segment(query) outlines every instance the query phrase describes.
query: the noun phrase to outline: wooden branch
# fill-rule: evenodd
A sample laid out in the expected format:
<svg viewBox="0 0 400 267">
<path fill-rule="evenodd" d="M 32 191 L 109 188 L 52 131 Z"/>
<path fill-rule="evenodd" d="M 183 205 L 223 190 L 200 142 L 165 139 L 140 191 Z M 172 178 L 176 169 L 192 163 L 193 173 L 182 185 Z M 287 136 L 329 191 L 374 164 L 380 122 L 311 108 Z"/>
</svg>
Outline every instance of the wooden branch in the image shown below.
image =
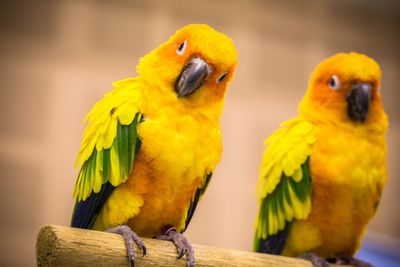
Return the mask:
<svg viewBox="0 0 400 267">
<path fill-rule="evenodd" d="M 37 263 L 38 266 L 66 266 L 70 267 L 79 266 L 94 266 L 98 267 L 105 266 L 131 266 L 127 257 L 126 248 L 122 236 L 117 234 L 52 225 L 46 225 L 39 232 L 36 245 Z M 304 260 L 279 256 L 275 256 L 257 253 L 197 245 L 193 245 L 196 259 L 196 267 L 205 266 L 294 266 L 313 267 L 311 263 Z M 135 246 L 135 266 L 186 266 L 186 257 L 177 260 L 177 251 L 172 242 L 143 238 L 147 248 L 147 255 L 143 256 L 141 251 Z"/>
</svg>

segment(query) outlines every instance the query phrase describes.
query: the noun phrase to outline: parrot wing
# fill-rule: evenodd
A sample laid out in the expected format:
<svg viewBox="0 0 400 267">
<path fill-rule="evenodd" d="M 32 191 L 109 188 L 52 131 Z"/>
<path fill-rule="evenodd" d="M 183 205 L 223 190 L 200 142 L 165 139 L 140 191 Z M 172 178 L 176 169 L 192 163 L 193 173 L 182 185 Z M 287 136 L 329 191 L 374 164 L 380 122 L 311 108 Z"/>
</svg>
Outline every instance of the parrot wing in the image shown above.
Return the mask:
<svg viewBox="0 0 400 267">
<path fill-rule="evenodd" d="M 120 81 L 114 83 L 115 89 L 105 95 L 105 97 L 96 104 L 87 116 L 84 121 L 90 120 L 85 130 L 82 141 L 76 164 L 81 163 L 81 168 L 75 186 L 73 195 L 76 202 L 70 226 L 82 228 L 92 228 L 96 218 L 105 202 L 115 187 L 126 181 L 130 174 L 135 156 L 139 150 L 141 143 L 137 131 L 137 125 L 142 121 L 143 117 L 139 110 L 140 102 L 140 94 L 137 88 L 138 82 L 133 78 Z"/>
<path fill-rule="evenodd" d="M 182 233 L 185 231 L 188 226 L 195 211 L 198 203 L 203 195 L 207 189 L 207 188 L 212 176 L 212 173 L 209 173 L 205 175 L 203 181 L 201 185 L 196 191 L 190 204 L 186 217 L 185 221 L 185 225 L 181 232 Z"/>
<path fill-rule="evenodd" d="M 295 219 L 305 219 L 309 214 L 311 210 L 311 193 L 312 189 L 309 159 L 312 148 L 316 140 L 313 133 L 314 128 L 312 124 L 300 118 L 294 118 L 283 123 L 281 128 L 269 137 L 264 144 L 269 144 L 264 154 L 261 165 L 260 171 L 261 175 L 257 187 L 257 193 L 260 200 L 260 208 L 256 224 L 256 230 L 254 244 L 254 249 L 259 252 L 264 252 L 272 254 L 281 254 L 289 227 L 291 221 Z"/>
</svg>

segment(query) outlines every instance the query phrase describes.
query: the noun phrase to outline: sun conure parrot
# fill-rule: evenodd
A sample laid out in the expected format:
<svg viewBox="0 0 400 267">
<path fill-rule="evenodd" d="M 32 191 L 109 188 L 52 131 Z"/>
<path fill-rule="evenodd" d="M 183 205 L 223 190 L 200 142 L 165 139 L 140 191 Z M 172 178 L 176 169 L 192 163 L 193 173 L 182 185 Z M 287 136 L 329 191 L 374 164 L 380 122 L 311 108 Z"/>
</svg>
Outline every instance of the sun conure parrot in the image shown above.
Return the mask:
<svg viewBox="0 0 400 267">
<path fill-rule="evenodd" d="M 388 118 L 383 108 L 380 91 L 381 79 L 380 66 L 372 59 L 359 53 L 339 53 L 321 62 L 311 76 L 307 91 L 299 106 L 299 115 L 283 123 L 279 129 L 265 140 L 267 147 L 263 155 L 257 189 L 260 207 L 256 223 L 254 249 L 259 252 L 305 258 L 312 261 L 315 266 L 329 266 L 328 262 L 361 266 L 371 265 L 353 257 L 360 245 L 363 234 L 368 223 L 376 212 L 382 191 L 387 179 L 387 162 L 386 133 L 388 125 Z"/>
<path fill-rule="evenodd" d="M 188 226 L 199 200 L 204 193 L 214 170 L 221 157 L 222 147 L 221 133 L 219 120 L 223 109 L 224 98 L 228 84 L 232 78 L 237 64 L 237 52 L 233 41 L 223 34 L 206 25 L 187 25 L 179 30 L 163 44 L 143 57 L 136 68 L 140 76 L 115 82 L 113 90 L 105 95 L 93 108 L 87 116 L 88 124 L 84 134 L 77 160 L 81 167 L 73 194 L 76 201 L 71 223 L 73 227 L 101 230 L 121 234 L 125 240 L 131 265 L 134 265 L 133 241 L 146 253 L 146 248 L 140 237 L 156 237 L 174 242 L 178 250 L 179 258 L 187 254 L 189 267 L 194 265 L 194 253 L 191 245 L 182 234 Z"/>
</svg>

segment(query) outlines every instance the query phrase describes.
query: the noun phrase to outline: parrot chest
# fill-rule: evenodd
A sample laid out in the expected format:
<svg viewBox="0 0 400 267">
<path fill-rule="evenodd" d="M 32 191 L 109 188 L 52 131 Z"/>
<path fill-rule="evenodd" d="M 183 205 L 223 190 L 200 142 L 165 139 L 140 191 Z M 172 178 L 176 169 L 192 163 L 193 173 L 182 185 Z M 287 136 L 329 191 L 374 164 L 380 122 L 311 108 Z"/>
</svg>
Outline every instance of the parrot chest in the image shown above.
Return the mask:
<svg viewBox="0 0 400 267">
<path fill-rule="evenodd" d="M 139 126 L 139 131 L 142 141 L 142 145 L 138 157 L 135 161 L 133 171 L 128 183 L 129 189 L 143 198 L 143 205 L 137 215 L 130 219 L 129 223 L 138 234 L 145 236 L 153 236 L 159 234 L 161 229 L 167 225 L 173 225 L 179 232 L 183 227 L 190 203 L 196 191 L 201 185 L 205 174 L 212 172 L 220 157 L 221 151 L 221 142 L 219 126 L 206 121 L 202 123 L 191 117 L 185 117 L 177 119 L 160 117 L 162 118 L 147 119 Z"/>
<path fill-rule="evenodd" d="M 360 245 L 360 239 L 366 225 L 375 213 L 386 178 L 386 147 L 384 135 L 374 134 L 361 131 L 354 131 L 348 132 L 328 129 L 325 131 L 321 131 L 318 140 L 324 140 L 316 143 L 311 156 L 311 168 L 313 184 L 312 203 L 312 211 L 307 221 L 318 229 L 321 244 L 316 251 L 322 255 L 329 256 L 343 251 L 353 254 Z"/>
<path fill-rule="evenodd" d="M 220 159 L 222 148 L 221 136 L 219 123 L 216 121 L 206 120 L 193 116 L 185 116 L 174 114 L 164 114 L 157 117 L 147 119 L 139 126 L 139 133 L 142 140 L 142 145 L 141 149 L 146 155 L 151 164 L 152 169 L 160 176 L 170 176 L 183 178 L 175 183 L 191 184 L 194 178 L 202 177 L 207 173 L 212 171 Z M 157 177 L 163 180 L 163 178 Z"/>
</svg>

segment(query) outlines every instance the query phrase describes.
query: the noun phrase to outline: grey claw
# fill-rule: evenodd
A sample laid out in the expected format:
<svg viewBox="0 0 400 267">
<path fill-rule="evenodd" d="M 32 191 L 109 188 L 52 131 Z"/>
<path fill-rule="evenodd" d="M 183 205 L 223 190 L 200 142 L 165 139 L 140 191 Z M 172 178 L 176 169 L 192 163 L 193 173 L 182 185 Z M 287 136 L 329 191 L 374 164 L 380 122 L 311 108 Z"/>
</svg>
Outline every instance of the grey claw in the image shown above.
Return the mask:
<svg viewBox="0 0 400 267">
<path fill-rule="evenodd" d="M 141 248 L 142 252 L 143 252 L 143 256 L 145 256 L 147 253 L 147 249 L 145 245 L 143 244 Z"/>
<path fill-rule="evenodd" d="M 144 242 L 132 231 L 135 234 L 137 238 L 136 241 L 134 237 L 133 240 L 136 244 L 142 251 L 144 257 L 147 253 L 147 249 Z"/>
<path fill-rule="evenodd" d="M 177 259 L 179 259 L 183 257 L 185 255 L 186 251 L 183 249 L 178 249 L 179 255 L 178 254 Z"/>
<path fill-rule="evenodd" d="M 316 267 L 330 267 L 331 265 L 325 260 L 314 253 L 310 252 L 306 252 L 308 253 L 305 253 L 298 258 L 301 258 L 309 261 Z"/>
<path fill-rule="evenodd" d="M 177 260 L 181 258 L 185 255 L 187 255 L 187 266 L 190 267 L 194 267 L 195 260 L 194 251 L 190 243 L 183 235 L 183 234 L 179 233 L 175 230 L 170 228 L 167 232 L 168 233 L 156 236 L 157 239 L 174 241 L 173 242 L 177 248 L 178 252 Z"/>
<path fill-rule="evenodd" d="M 142 250 L 143 254 L 143 256 L 146 255 L 147 251 L 146 247 L 142 239 L 140 239 L 138 235 L 134 232 L 133 232 L 129 226 L 125 225 L 121 225 L 119 226 L 113 227 L 105 230 L 106 232 L 115 233 L 122 235 L 123 239 L 124 239 L 127 250 L 128 258 L 129 258 L 131 267 L 134 267 L 135 264 L 134 259 L 135 261 L 133 243 L 134 241 L 138 247 Z"/>
</svg>

